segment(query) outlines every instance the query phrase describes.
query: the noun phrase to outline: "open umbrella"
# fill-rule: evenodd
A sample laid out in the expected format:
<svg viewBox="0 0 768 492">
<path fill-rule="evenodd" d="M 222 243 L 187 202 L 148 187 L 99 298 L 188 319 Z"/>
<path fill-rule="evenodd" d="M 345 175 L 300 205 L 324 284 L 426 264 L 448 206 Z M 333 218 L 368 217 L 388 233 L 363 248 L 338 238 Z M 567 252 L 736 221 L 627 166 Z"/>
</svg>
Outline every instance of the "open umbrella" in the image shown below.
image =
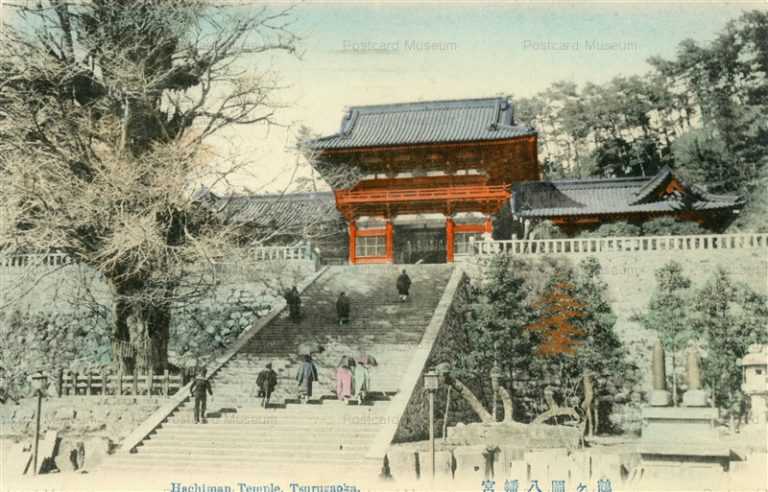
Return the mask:
<svg viewBox="0 0 768 492">
<path fill-rule="evenodd" d="M 324 347 L 317 342 L 310 341 L 308 342 L 304 342 L 300 344 L 298 350 L 300 355 L 320 353 L 324 351 Z"/>
<path fill-rule="evenodd" d="M 374 367 L 378 366 L 378 362 L 375 357 L 369 354 L 365 354 L 360 356 L 357 360 L 361 362 L 366 365 Z"/>
</svg>

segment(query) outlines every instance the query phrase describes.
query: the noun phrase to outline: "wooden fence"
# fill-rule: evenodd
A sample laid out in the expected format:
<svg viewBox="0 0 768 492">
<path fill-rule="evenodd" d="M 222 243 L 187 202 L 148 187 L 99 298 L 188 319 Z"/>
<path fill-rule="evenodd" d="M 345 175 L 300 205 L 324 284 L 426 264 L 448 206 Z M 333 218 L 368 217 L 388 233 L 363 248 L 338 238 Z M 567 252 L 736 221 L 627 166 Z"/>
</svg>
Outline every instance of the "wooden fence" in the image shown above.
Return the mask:
<svg viewBox="0 0 768 492">
<path fill-rule="evenodd" d="M 654 236 L 563 239 L 475 241 L 470 249 L 470 254 L 475 256 L 557 254 L 591 254 L 625 252 L 676 251 L 762 249 L 768 249 L 768 233 L 755 234 L 694 235 L 684 236 Z"/>
<path fill-rule="evenodd" d="M 187 373 L 171 375 L 167 370 L 162 374 L 126 374 L 102 372 L 98 373 L 90 372 L 81 374 L 61 371 L 55 376 L 56 393 L 60 396 L 70 395 L 77 396 L 110 395 L 150 395 L 169 396 L 174 394 L 192 378 Z"/>
</svg>

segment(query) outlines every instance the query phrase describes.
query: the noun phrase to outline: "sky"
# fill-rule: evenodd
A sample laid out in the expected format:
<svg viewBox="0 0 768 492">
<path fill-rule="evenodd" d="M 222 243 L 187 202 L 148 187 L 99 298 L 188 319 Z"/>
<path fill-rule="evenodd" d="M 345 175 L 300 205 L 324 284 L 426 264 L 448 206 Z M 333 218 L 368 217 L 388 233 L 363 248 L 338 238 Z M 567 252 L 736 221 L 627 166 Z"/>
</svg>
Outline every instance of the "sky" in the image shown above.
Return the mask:
<svg viewBox="0 0 768 492">
<path fill-rule="evenodd" d="M 296 155 L 290 151 L 300 124 L 323 136 L 338 131 L 342 115 L 348 106 L 427 100 L 487 97 L 504 94 L 526 97 L 542 91 L 558 80 L 601 83 L 619 75 L 643 74 L 651 69 L 646 60 L 652 56 L 673 57 L 680 42 L 688 37 L 702 44 L 712 40 L 728 20 L 738 17 L 743 10 L 768 8 L 768 1 L 728 3 L 596 2 L 543 3 L 516 1 L 502 3 L 474 2 L 324 2 L 311 0 L 295 5 L 292 31 L 300 36 L 301 58 L 280 53 L 254 56 L 242 60 L 244 69 L 256 72 L 268 70 L 277 74 L 282 89 L 273 96 L 285 106 L 276 116 L 282 127 L 240 126 L 209 142 L 218 156 L 236 156 L 247 171 L 233 177 L 234 187 L 257 192 L 280 192 L 291 186 L 292 177 L 309 174 L 307 167 L 296 170 Z M 232 0 L 228 9 L 260 8 L 241 4 L 248 0 Z M 278 10 L 289 5 L 288 1 L 271 6 Z"/>
<path fill-rule="evenodd" d="M 295 30 L 302 38 L 302 59 L 277 56 L 268 61 L 286 87 L 277 96 L 289 106 L 277 115 L 286 128 L 241 127 L 227 136 L 227 145 L 250 159 L 249 174 L 238 176 L 234 183 L 259 192 L 277 192 L 289 187 L 297 158 L 289 150 L 299 125 L 305 125 L 323 136 L 337 131 L 346 106 L 426 100 L 483 97 L 505 94 L 532 96 L 559 80 L 602 83 L 618 75 L 643 74 L 650 69 L 646 59 L 652 56 L 673 57 L 680 42 L 688 37 L 702 44 L 714 38 L 727 22 L 747 9 L 768 8 L 768 3 L 695 4 L 571 3 L 566 4 L 500 3 L 380 3 L 310 3 L 297 6 Z M 298 176 L 309 171 L 299 168 Z"/>
</svg>

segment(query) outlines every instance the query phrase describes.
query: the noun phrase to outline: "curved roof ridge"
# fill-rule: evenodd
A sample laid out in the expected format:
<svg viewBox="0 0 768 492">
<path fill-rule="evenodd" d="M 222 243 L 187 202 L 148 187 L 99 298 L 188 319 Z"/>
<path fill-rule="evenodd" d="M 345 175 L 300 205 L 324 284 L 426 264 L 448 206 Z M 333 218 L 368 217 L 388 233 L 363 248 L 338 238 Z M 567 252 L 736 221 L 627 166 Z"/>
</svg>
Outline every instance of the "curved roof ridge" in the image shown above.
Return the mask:
<svg viewBox="0 0 768 492">
<path fill-rule="evenodd" d="M 356 111 L 371 112 L 376 112 L 376 110 L 389 110 L 393 111 L 412 110 L 414 111 L 424 109 L 417 106 L 433 105 L 437 106 L 444 105 L 460 105 L 464 106 L 474 104 L 484 103 L 489 105 L 494 104 L 501 100 L 508 102 L 508 98 L 501 96 L 459 99 L 439 99 L 433 100 L 404 102 L 351 106 L 347 108 L 348 112 Z"/>
<path fill-rule="evenodd" d="M 274 199 L 285 198 L 289 199 L 302 198 L 320 198 L 333 196 L 333 192 L 329 191 L 319 191 L 315 192 L 285 192 L 263 193 L 252 193 L 248 194 L 244 193 L 236 193 L 221 196 L 220 198 L 243 199 Z"/>
<path fill-rule="evenodd" d="M 568 179 L 547 180 L 558 185 L 583 184 L 592 184 L 596 183 L 613 184 L 623 184 L 633 182 L 641 183 L 652 179 L 651 177 L 635 176 L 629 176 L 631 177 L 613 178 L 608 177 L 596 178 Z"/>
</svg>

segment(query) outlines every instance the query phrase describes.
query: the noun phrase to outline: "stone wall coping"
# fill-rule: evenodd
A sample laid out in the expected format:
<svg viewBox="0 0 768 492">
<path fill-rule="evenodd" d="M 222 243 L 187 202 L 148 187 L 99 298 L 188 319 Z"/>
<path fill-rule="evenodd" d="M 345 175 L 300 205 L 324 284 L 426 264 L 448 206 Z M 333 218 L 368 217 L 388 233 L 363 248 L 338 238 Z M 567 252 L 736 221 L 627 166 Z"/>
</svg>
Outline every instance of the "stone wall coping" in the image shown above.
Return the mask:
<svg viewBox="0 0 768 492">
<path fill-rule="evenodd" d="M 729 457 L 731 453 L 730 449 L 727 445 L 709 444 L 688 444 L 684 443 L 670 444 L 663 444 L 645 443 L 637 447 L 638 452 L 644 455 L 661 455 L 694 456 Z"/>
<path fill-rule="evenodd" d="M 500 254 L 507 255 L 577 254 L 596 254 L 630 252 L 659 252 L 734 249 L 768 249 L 768 233 L 733 233 L 731 234 L 670 235 L 662 236 L 623 236 L 596 238 L 525 239 L 476 241 L 471 256 L 488 257 Z"/>
<path fill-rule="evenodd" d="M 717 408 L 707 407 L 649 407 L 642 408 L 642 418 L 680 420 L 688 420 L 711 419 L 718 418 L 719 413 Z"/>
<path fill-rule="evenodd" d="M 373 460 L 383 460 L 396 433 L 408 404 L 412 397 L 427 363 L 433 351 L 435 342 L 447 319 L 458 290 L 466 274 L 461 267 L 455 266 L 439 302 L 419 344 L 412 352 L 413 356 L 399 384 L 399 391 L 392 400 L 387 411 L 386 423 L 377 434 L 366 455 L 366 459 Z"/>
<path fill-rule="evenodd" d="M 163 405 L 124 439 L 117 454 L 131 453 L 183 403 L 189 398 L 189 391 L 192 381 L 185 386 L 181 388 Z M 243 332 L 233 345 L 215 362 L 208 369 L 208 379 L 212 379 L 219 370 L 225 365 L 258 333 L 278 316 L 285 309 L 287 305 L 284 299 L 280 299 L 277 304 L 263 317 L 257 320 L 252 327 Z M 297 288 L 302 293 L 327 271 L 328 267 L 323 267 L 300 284 Z"/>
</svg>

